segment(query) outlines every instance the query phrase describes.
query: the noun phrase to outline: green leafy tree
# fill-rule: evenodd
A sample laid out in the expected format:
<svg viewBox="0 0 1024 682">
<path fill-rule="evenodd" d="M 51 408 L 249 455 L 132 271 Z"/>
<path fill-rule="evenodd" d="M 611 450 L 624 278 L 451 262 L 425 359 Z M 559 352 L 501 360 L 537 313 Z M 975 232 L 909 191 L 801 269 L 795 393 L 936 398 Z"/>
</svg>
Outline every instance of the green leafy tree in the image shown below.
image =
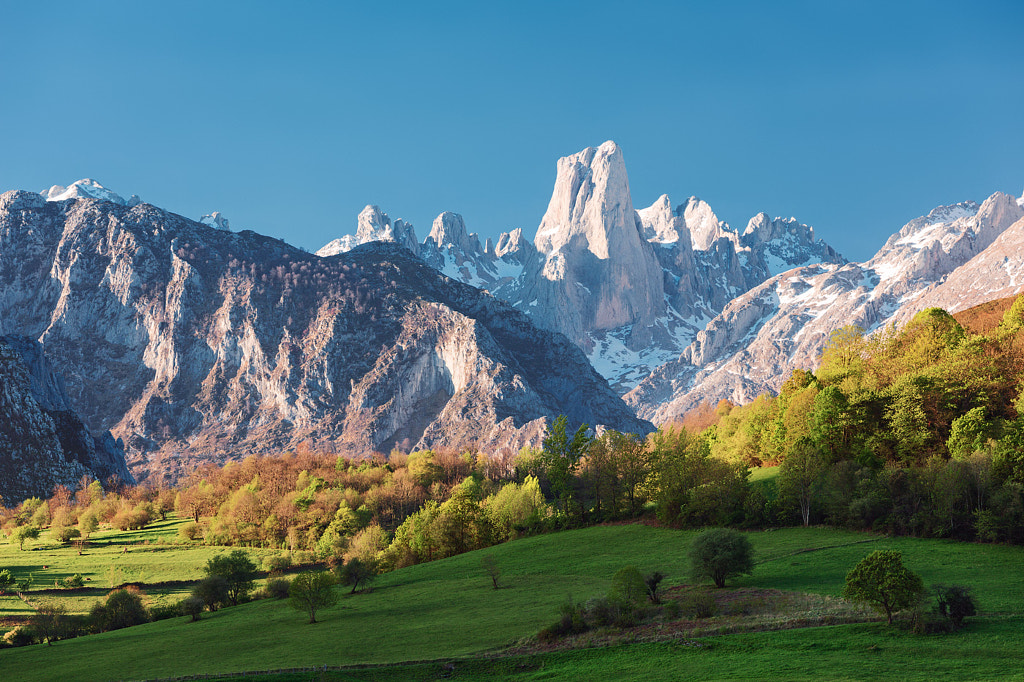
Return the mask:
<svg viewBox="0 0 1024 682">
<path fill-rule="evenodd" d="M 307 572 L 297 575 L 292 581 L 289 588 L 290 602 L 293 608 L 308 613 L 310 617 L 309 624 L 316 623 L 316 614 L 318 610 L 332 606 L 337 603 L 337 595 L 334 588 L 337 581 L 330 572 L 321 571 L 319 572 Z"/>
<path fill-rule="evenodd" d="M 967 460 L 976 452 L 982 449 L 990 436 L 992 425 L 986 418 L 986 411 L 984 407 L 978 407 L 970 410 L 965 414 L 953 420 L 947 442 L 947 447 L 951 456 L 958 460 Z"/>
<path fill-rule="evenodd" d="M 246 598 L 249 592 L 253 589 L 259 569 L 244 550 L 234 550 L 230 554 L 218 556 L 208 560 L 205 570 L 207 576 L 221 576 L 228 583 L 228 598 L 234 606 Z"/>
<path fill-rule="evenodd" d="M 68 620 L 65 607 L 59 604 L 43 604 L 38 607 L 30 619 L 32 628 L 40 642 L 45 641 L 49 647 L 53 641 L 64 638 L 69 628 Z"/>
<path fill-rule="evenodd" d="M 337 568 L 339 581 L 344 585 L 352 587 L 350 594 L 354 594 L 358 589 L 360 585 L 369 585 L 375 578 L 377 574 L 376 566 L 372 563 L 367 562 L 362 560 L 357 557 L 353 557 Z"/>
<path fill-rule="evenodd" d="M 102 632 L 128 627 L 148 622 L 149 616 L 143 603 L 141 593 L 133 588 L 124 588 L 111 591 L 104 602 L 97 602 L 90 611 L 90 620 L 93 626 L 97 631 Z"/>
<path fill-rule="evenodd" d="M 901 552 L 897 550 L 876 550 L 859 562 L 846 576 L 846 582 L 842 595 L 844 599 L 865 603 L 886 616 L 887 623 L 891 624 L 894 613 L 912 606 L 918 602 L 924 592 L 922 580 L 918 575 L 903 565 Z"/>
<path fill-rule="evenodd" d="M 9 569 L 2 569 L 0 572 L 0 594 L 4 594 L 6 590 L 15 584 L 15 578 Z"/>
<path fill-rule="evenodd" d="M 572 493 L 572 476 L 591 441 L 587 433 L 589 425 L 581 424 L 570 439 L 567 430 L 567 417 L 561 414 L 549 428 L 543 441 L 542 459 L 553 493 L 558 501 L 562 512 L 569 515 L 571 509 Z"/>
<path fill-rule="evenodd" d="M 26 540 L 30 539 L 34 540 L 39 538 L 41 531 L 39 527 L 31 525 L 25 525 L 15 528 L 11 533 L 10 538 L 12 542 L 17 542 L 20 550 L 24 550 L 24 544 Z"/>
<path fill-rule="evenodd" d="M 626 604 L 635 604 L 648 595 L 647 586 L 643 574 L 634 566 L 630 565 L 622 568 L 615 573 L 612 579 L 612 584 L 608 594 L 609 600 Z"/>
<path fill-rule="evenodd" d="M 809 525 L 811 511 L 819 496 L 828 469 L 823 455 L 810 438 L 804 437 L 794 444 L 780 468 L 779 483 L 780 498 L 785 502 L 799 506 L 802 522 L 805 527 Z"/>
<path fill-rule="evenodd" d="M 718 588 L 723 588 L 727 579 L 752 573 L 754 565 L 752 548 L 749 540 L 743 533 L 727 528 L 713 528 L 704 531 L 695 538 L 689 551 L 691 563 L 691 576 L 696 580 L 711 579 Z"/>
<path fill-rule="evenodd" d="M 197 599 L 212 612 L 216 611 L 219 606 L 226 604 L 229 600 L 229 587 L 228 582 L 222 575 L 210 575 L 199 581 L 192 589 L 191 597 Z"/>
</svg>

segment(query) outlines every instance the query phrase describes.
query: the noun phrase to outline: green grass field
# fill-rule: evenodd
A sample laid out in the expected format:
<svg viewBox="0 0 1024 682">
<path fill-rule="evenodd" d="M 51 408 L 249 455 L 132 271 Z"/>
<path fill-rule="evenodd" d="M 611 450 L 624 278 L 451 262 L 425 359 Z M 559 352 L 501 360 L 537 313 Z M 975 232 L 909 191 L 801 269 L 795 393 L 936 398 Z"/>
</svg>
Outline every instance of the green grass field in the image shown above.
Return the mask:
<svg viewBox="0 0 1024 682">
<path fill-rule="evenodd" d="M 694 533 L 636 525 L 598 527 L 529 538 L 441 561 L 411 567 L 380 576 L 372 593 L 344 597 L 338 605 L 321 613 L 315 626 L 284 602 L 263 600 L 209 614 L 196 624 L 183 617 L 67 641 L 0 651 L 0 679 L 41 680 L 63 679 L 88 680 L 146 679 L 194 674 L 323 665 L 386 664 L 457 657 L 458 678 L 564 679 L 587 676 L 597 679 L 755 679 L 770 676 L 799 679 L 861 679 L 1010 679 L 1020 674 L 1020 643 L 1024 636 L 1024 549 L 915 539 L 890 539 L 874 535 L 818 529 L 787 529 L 749 534 L 759 559 L 754 574 L 734 584 L 838 596 L 847 570 L 875 548 L 902 549 L 905 562 L 930 584 L 941 581 L 972 585 L 985 615 L 964 635 L 921 637 L 874 623 L 703 638 L 696 647 L 685 643 L 637 643 L 606 648 L 489 660 L 478 655 L 499 650 L 534 634 L 553 620 L 568 595 L 579 601 L 605 594 L 615 571 L 627 564 L 667 572 L 669 586 L 685 583 L 686 549 Z M 445 664 L 432 663 L 415 666 L 376 668 L 333 673 L 323 679 L 437 679 Z M 479 562 L 484 553 L 494 555 L 502 571 L 502 589 L 494 591 Z"/>
<path fill-rule="evenodd" d="M 29 596 L 34 601 L 62 603 L 69 613 L 85 613 L 114 586 L 129 583 L 146 583 L 154 586 L 146 589 L 151 605 L 175 603 L 185 596 L 190 588 L 186 586 L 160 584 L 170 582 L 199 580 L 203 575 L 202 569 L 209 559 L 225 551 L 223 547 L 172 544 L 182 521 L 172 518 L 136 531 L 103 531 L 92 534 L 89 545 L 82 550 L 55 542 L 46 531 L 37 541 L 27 541 L 23 551 L 16 544 L 0 543 L 0 568 L 10 569 L 18 581 L 32 576 L 32 591 L 46 590 Z M 0 596 L 0 620 L 23 614 L 28 607 L 15 595 Z M 75 574 L 82 574 L 86 588 L 79 590 L 54 590 L 55 583 Z M 249 550 L 258 566 L 264 555 L 279 553 L 267 550 Z"/>
</svg>

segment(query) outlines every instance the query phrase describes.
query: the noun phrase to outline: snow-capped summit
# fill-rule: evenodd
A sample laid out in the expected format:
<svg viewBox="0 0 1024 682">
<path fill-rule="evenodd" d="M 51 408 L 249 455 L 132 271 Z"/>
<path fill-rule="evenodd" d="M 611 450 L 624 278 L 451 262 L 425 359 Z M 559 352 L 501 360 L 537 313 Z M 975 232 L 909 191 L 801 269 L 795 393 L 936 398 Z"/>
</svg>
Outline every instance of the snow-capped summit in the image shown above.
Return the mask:
<svg viewBox="0 0 1024 682">
<path fill-rule="evenodd" d="M 39 193 L 48 201 L 60 201 L 77 198 L 90 198 L 108 201 L 121 205 L 132 206 L 141 202 L 135 194 L 131 200 L 127 201 L 116 193 L 106 188 L 93 179 L 86 178 L 77 181 L 68 186 L 55 185 Z"/>
<path fill-rule="evenodd" d="M 229 220 L 222 215 L 219 211 L 215 211 L 210 214 L 203 215 L 199 220 L 200 223 L 225 231 L 231 231 L 229 224 Z"/>
</svg>

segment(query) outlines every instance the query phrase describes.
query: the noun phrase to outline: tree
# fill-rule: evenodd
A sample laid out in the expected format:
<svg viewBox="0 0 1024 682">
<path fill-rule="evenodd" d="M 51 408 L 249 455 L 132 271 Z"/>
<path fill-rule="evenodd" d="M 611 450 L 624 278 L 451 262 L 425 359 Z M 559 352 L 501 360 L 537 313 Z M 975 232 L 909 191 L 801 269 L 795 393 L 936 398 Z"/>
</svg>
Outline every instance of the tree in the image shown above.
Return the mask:
<svg viewBox="0 0 1024 682">
<path fill-rule="evenodd" d="M 11 542 L 17 542 L 20 550 L 24 550 L 24 544 L 27 539 L 38 539 L 41 531 L 39 527 L 31 525 L 25 525 L 15 528 L 11 533 L 10 538 Z"/>
<path fill-rule="evenodd" d="M 55 604 L 44 604 L 39 606 L 30 619 L 31 627 L 40 641 L 45 641 L 49 647 L 53 641 L 64 638 L 68 628 L 66 610 L 63 605 Z"/>
<path fill-rule="evenodd" d="M 15 584 L 15 578 L 9 569 L 2 569 L 0 572 L 0 595 L 4 594 L 8 588 Z"/>
<path fill-rule="evenodd" d="M 111 591 L 108 595 L 105 602 L 97 602 L 90 611 L 90 620 L 97 631 L 103 632 L 132 626 L 148 622 L 149 618 L 139 591 L 133 588 L 124 588 Z"/>
<path fill-rule="evenodd" d="M 357 590 L 360 584 L 369 584 L 376 576 L 376 567 L 371 563 L 365 562 L 356 557 L 352 557 L 337 569 L 339 574 L 340 584 L 353 586 L 349 594 L 354 594 Z"/>
<path fill-rule="evenodd" d="M 844 599 L 866 603 L 876 610 L 886 615 L 887 623 L 891 624 L 893 614 L 918 602 L 924 591 L 922 580 L 918 575 L 903 565 L 901 552 L 897 550 L 876 550 L 859 562 L 846 576 L 846 582 L 842 595 Z"/>
<path fill-rule="evenodd" d="M 626 604 L 635 604 L 648 594 L 647 586 L 643 574 L 634 566 L 630 565 L 620 569 L 614 574 L 608 596 L 611 601 Z"/>
<path fill-rule="evenodd" d="M 571 476 L 592 439 L 587 434 L 589 424 L 581 424 L 570 440 L 567 431 L 567 417 L 561 414 L 547 431 L 543 443 L 542 459 L 553 493 L 560 502 L 563 513 L 568 513 L 572 495 Z"/>
<path fill-rule="evenodd" d="M 200 601 L 212 612 L 216 611 L 219 606 L 226 603 L 229 599 L 229 588 L 227 580 L 222 575 L 209 575 L 194 586 L 191 595 L 194 598 Z"/>
<path fill-rule="evenodd" d="M 501 571 L 493 555 L 487 554 L 481 560 L 481 564 L 487 574 L 491 579 L 493 587 L 495 590 L 499 589 L 499 579 Z"/>
<path fill-rule="evenodd" d="M 200 620 L 205 604 L 203 600 L 194 595 L 187 597 L 180 602 L 180 607 L 183 615 L 189 615 L 192 622 Z"/>
<path fill-rule="evenodd" d="M 249 591 L 253 589 L 258 571 L 257 567 L 244 550 L 235 550 L 227 555 L 220 555 L 208 560 L 205 570 L 207 576 L 222 576 L 227 583 L 228 598 L 232 605 L 236 605 L 247 597 Z"/>
<path fill-rule="evenodd" d="M 779 494 L 782 499 L 795 503 L 799 506 L 802 522 L 805 527 L 809 525 L 811 509 L 819 494 L 827 468 L 822 454 L 810 438 L 805 437 L 798 440 L 790 450 L 780 469 L 779 484 Z"/>
<path fill-rule="evenodd" d="M 718 588 L 724 587 L 727 579 L 752 572 L 754 564 L 752 547 L 747 537 L 738 531 L 726 528 L 713 528 L 704 531 L 694 540 L 689 551 L 691 563 L 691 576 L 696 580 L 710 578 Z"/>
<path fill-rule="evenodd" d="M 298 575 L 292 580 L 289 590 L 290 603 L 295 609 L 309 613 L 310 618 L 309 624 L 317 623 L 315 617 L 318 610 L 332 606 L 337 603 L 337 595 L 333 588 L 337 581 L 330 572 L 306 572 Z"/>
</svg>

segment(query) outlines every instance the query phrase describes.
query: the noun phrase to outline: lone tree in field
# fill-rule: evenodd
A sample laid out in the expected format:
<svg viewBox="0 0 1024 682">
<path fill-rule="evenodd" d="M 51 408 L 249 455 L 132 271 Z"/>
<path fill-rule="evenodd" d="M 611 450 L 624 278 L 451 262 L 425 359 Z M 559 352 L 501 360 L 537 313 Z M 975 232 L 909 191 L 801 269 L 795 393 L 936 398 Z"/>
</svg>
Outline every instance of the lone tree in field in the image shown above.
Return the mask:
<svg viewBox="0 0 1024 682">
<path fill-rule="evenodd" d="M 259 570 L 244 550 L 235 550 L 227 555 L 219 555 L 209 560 L 204 570 L 208 576 L 221 576 L 227 581 L 228 589 L 228 597 L 232 605 L 236 605 L 247 597 L 249 591 L 253 589 L 255 580 Z"/>
<path fill-rule="evenodd" d="M 338 576 L 338 582 L 346 586 L 351 585 L 352 587 L 350 594 L 354 594 L 362 583 L 366 587 L 376 578 L 376 567 L 371 563 L 361 561 L 358 557 L 352 557 L 346 562 L 336 568 Z"/>
<path fill-rule="evenodd" d="M 891 624 L 894 613 L 912 606 L 919 601 L 924 592 L 922 580 L 918 575 L 903 565 L 901 552 L 896 550 L 876 550 L 858 563 L 846 576 L 846 582 L 842 595 L 844 599 L 866 603 L 876 610 L 886 615 L 887 623 Z"/>
<path fill-rule="evenodd" d="M 310 618 L 309 624 L 316 623 L 315 617 L 318 610 L 329 607 L 337 603 L 338 598 L 333 586 L 338 582 L 330 572 L 308 572 L 299 574 L 293 579 L 289 588 L 290 603 L 295 609 L 309 613 Z"/>
<path fill-rule="evenodd" d="M 481 560 L 481 564 L 490 579 L 495 590 L 499 589 L 499 579 L 501 572 L 496 560 L 492 554 L 487 554 Z"/>
<path fill-rule="evenodd" d="M 752 548 L 747 537 L 737 531 L 726 528 L 712 528 L 704 531 L 694 540 L 689 551 L 691 563 L 691 576 L 696 580 L 711 579 L 717 588 L 723 588 L 727 579 L 741 575 L 752 573 L 754 564 Z"/>
<path fill-rule="evenodd" d="M 11 543 L 17 542 L 19 546 L 19 550 L 24 550 L 24 544 L 27 539 L 35 540 L 39 538 L 41 531 L 39 527 L 28 525 L 16 527 L 11 533 L 10 537 Z"/>
</svg>

